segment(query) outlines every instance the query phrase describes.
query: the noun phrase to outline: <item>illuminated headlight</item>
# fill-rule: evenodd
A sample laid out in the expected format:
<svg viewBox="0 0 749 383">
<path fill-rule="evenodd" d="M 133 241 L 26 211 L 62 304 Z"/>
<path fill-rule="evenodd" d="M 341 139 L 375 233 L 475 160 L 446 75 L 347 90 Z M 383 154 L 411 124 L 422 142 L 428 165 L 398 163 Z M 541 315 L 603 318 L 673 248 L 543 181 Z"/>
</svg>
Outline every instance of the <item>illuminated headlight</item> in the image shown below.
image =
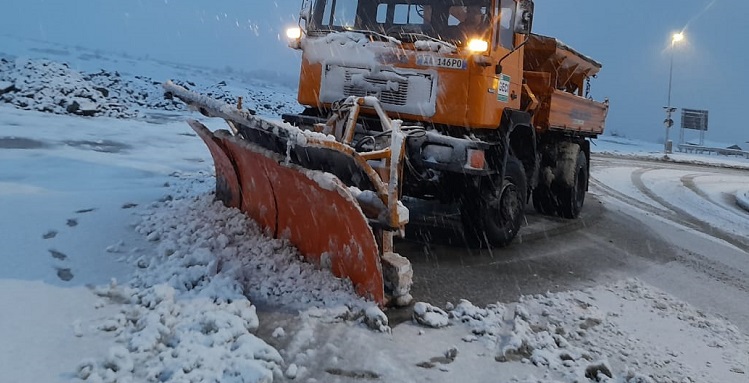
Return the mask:
<svg viewBox="0 0 749 383">
<path fill-rule="evenodd" d="M 292 27 L 294 28 L 288 28 L 286 31 L 286 35 L 289 39 L 296 40 L 301 38 L 302 34 L 301 28 L 297 27 Z"/>
<path fill-rule="evenodd" d="M 487 51 L 489 46 L 487 41 L 486 41 L 479 39 L 473 39 L 468 42 L 467 48 L 472 52 L 477 53 L 485 52 Z"/>
</svg>

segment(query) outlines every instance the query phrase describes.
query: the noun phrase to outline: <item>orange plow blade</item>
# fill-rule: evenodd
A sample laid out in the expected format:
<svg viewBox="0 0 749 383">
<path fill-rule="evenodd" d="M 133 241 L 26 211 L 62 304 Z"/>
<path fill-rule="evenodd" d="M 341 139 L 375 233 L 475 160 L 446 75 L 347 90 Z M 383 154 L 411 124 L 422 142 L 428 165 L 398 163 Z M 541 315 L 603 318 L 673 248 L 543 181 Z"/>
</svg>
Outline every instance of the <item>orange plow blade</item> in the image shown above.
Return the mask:
<svg viewBox="0 0 749 383">
<path fill-rule="evenodd" d="M 166 96 L 176 97 L 204 115 L 224 119 L 231 130 L 211 131 L 199 122 L 190 119 L 189 124 L 207 145 L 214 160 L 216 175 L 216 197 L 228 206 L 238 208 L 264 228 L 267 235 L 289 240 L 309 262 L 331 270 L 335 276 L 350 279 L 358 294 L 381 305 L 408 305 L 411 301 L 410 289 L 413 279 L 413 271 L 408 260 L 393 251 L 393 237 L 401 235 L 408 220 L 408 211 L 399 200 L 404 151 L 404 135 L 399 123 L 391 120 L 384 114 L 380 117 L 391 140 L 380 149 L 359 152 L 351 143 L 359 108 L 372 107 L 382 111 L 374 98 L 352 98 L 345 104 L 350 110 L 345 120 L 328 121 L 333 125 L 345 124 L 345 134 L 335 136 L 293 126 L 255 116 L 238 106 L 233 106 L 190 91 L 168 81 L 164 86 Z"/>
<path fill-rule="evenodd" d="M 222 141 L 218 138 L 204 126 L 198 122 L 190 119 L 188 123 L 204 142 L 207 146 L 213 158 L 215 167 L 216 179 L 216 197 L 229 207 L 240 208 L 241 204 L 240 200 L 241 196 L 237 174 L 232 161 L 227 155 Z"/>
<path fill-rule="evenodd" d="M 308 261 L 329 269 L 338 277 L 350 279 L 359 294 L 382 305 L 386 303 L 382 269 L 378 244 L 366 217 L 348 188 L 336 177 L 324 172 L 302 168 L 286 162 L 282 156 L 222 131 L 212 132 L 197 121 L 189 121 L 191 126 L 207 145 L 214 159 L 217 182 L 216 189 L 217 197 L 229 206 L 238 208 L 265 228 L 267 233 L 277 238 L 285 238 L 295 245 Z"/>
</svg>

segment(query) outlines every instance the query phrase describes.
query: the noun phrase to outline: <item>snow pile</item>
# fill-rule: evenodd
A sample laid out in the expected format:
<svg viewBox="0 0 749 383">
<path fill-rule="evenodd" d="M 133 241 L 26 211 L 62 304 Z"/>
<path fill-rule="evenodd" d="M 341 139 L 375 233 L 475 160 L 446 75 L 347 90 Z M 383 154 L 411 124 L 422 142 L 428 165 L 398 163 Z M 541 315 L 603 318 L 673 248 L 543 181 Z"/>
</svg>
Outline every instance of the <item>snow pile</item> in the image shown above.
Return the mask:
<svg viewBox="0 0 749 383">
<path fill-rule="evenodd" d="M 165 99 L 162 84 L 166 79 L 154 79 L 147 76 L 132 76 L 124 75 L 117 71 L 100 70 L 92 73 L 84 73 L 71 68 L 68 64 L 48 60 L 19 58 L 12 60 L 1 58 L 0 63 L 0 100 L 22 109 L 33 110 L 58 114 L 74 114 L 88 116 L 103 116 L 119 118 L 131 118 L 142 117 L 152 110 L 169 111 L 185 110 L 185 106 L 178 101 Z M 188 80 L 174 80 L 178 84 L 229 104 L 236 105 L 239 96 L 243 96 L 243 105 L 253 111 L 265 115 L 277 115 L 296 112 L 298 108 L 292 92 L 286 92 L 261 86 L 256 89 L 236 89 L 229 86 L 226 81 L 202 81 L 198 83 Z"/>
<path fill-rule="evenodd" d="M 155 203 L 143 217 L 136 229 L 150 240 L 158 242 L 159 254 L 142 256 L 135 261 L 142 269 L 133 282 L 135 287 L 148 287 L 167 279 L 168 283 L 178 291 L 213 298 L 221 296 L 226 288 L 224 282 L 214 286 L 216 279 L 226 279 L 239 281 L 233 288 L 238 296 L 244 294 L 254 299 L 294 308 L 354 306 L 365 303 L 357 298 L 350 281 L 335 278 L 329 271 L 318 269 L 313 265 L 304 261 L 300 254 L 287 241 L 267 237 L 259 226 L 238 210 L 227 208 L 210 193 L 205 191 L 206 187 L 211 188 L 214 181 L 212 177 L 207 183 L 200 179 L 174 187 L 172 195 L 164 201 Z"/>
<path fill-rule="evenodd" d="M 124 104 L 108 98 L 106 89 L 95 84 L 78 72 L 70 69 L 68 65 L 46 60 L 35 60 L 17 59 L 13 61 L 0 59 L 0 80 L 13 84 L 3 90 L 0 99 L 23 109 L 62 114 L 70 113 L 90 116 L 99 115 L 116 117 L 128 115 L 128 107 Z"/>
<path fill-rule="evenodd" d="M 282 374 L 283 360 L 278 351 L 252 334 L 259 324 L 255 309 L 248 300 L 238 296 L 236 300 L 228 297 L 216 298 L 188 297 L 166 284 L 159 284 L 146 289 L 123 288 L 114 284 L 108 288 L 96 290 L 98 295 L 125 303 L 119 315 L 104 321 L 99 326 L 99 330 L 114 332 L 119 345 L 112 347 L 109 356 L 100 361 L 90 359 L 82 362 L 78 369 L 78 377 L 86 381 L 99 382 L 136 381 L 201 381 L 269 382 Z M 226 291 L 230 296 L 233 289 L 228 284 Z"/>
<path fill-rule="evenodd" d="M 467 337 L 463 341 L 472 341 L 476 340 L 487 343 L 496 352 L 495 359 L 499 362 L 507 362 L 518 361 L 561 372 L 567 379 L 584 381 L 588 378 L 598 381 L 613 378 L 612 369 L 606 360 L 601 360 L 600 355 L 585 347 L 586 332 L 602 323 L 604 315 L 592 306 L 587 307 L 583 304 L 578 306 L 570 305 L 570 301 L 560 300 L 554 293 L 542 296 L 521 299 L 520 303 L 513 305 L 496 304 L 480 309 L 465 301 L 460 302 L 452 312 L 453 316 L 468 326 L 475 338 Z M 539 313 L 536 309 L 543 307 Z"/>
<path fill-rule="evenodd" d="M 447 326 L 449 323 L 449 317 L 447 313 L 441 309 L 425 302 L 417 302 L 414 306 L 413 319 L 418 323 L 425 326 L 435 328 L 439 328 Z"/>
<path fill-rule="evenodd" d="M 636 382 L 661 382 L 706 381 L 712 378 L 705 370 L 693 365 L 695 354 L 704 356 L 712 349 L 720 350 L 714 361 L 707 361 L 708 367 L 723 368 L 727 374 L 744 374 L 742 365 L 749 357 L 745 351 L 747 340 L 736 327 L 721 319 L 711 318 L 666 294 L 653 290 L 634 279 L 614 284 L 607 289 L 595 291 L 551 293 L 522 297 L 517 304 L 493 304 L 481 309 L 464 300 L 449 310 L 452 324 L 466 327 L 471 333 L 463 338 L 463 342 L 480 342 L 495 353 L 495 360 L 504 363 L 518 361 L 558 372 L 568 381 Z M 639 339 L 629 335 L 637 332 L 637 324 L 617 319 L 633 314 L 624 310 L 642 310 L 643 323 L 638 328 L 658 328 L 653 323 L 659 320 L 677 322 L 680 326 L 669 326 L 680 336 L 696 337 L 705 350 L 679 350 L 677 335 L 669 345 L 668 336 L 658 340 L 658 334 L 654 334 L 653 339 Z M 633 307 L 606 307 L 606 302 L 633 302 Z M 534 377 L 522 382 L 537 382 Z"/>
<path fill-rule="evenodd" d="M 113 285 L 96 290 L 99 295 L 122 305 L 119 315 L 100 321 L 99 330 L 115 333 L 119 345 L 111 349 L 113 354 L 101 361 L 87 360 L 78 367 L 79 378 L 89 381 L 164 381 L 168 380 L 262 382 L 283 376 L 295 375 L 293 366 L 284 367 L 284 361 L 279 352 L 253 334 L 259 323 L 254 306 L 248 299 L 302 310 L 304 315 L 367 322 L 382 331 L 389 331 L 387 317 L 375 306 L 357 297 L 349 280 L 336 279 L 330 272 L 306 263 L 288 242 L 266 237 L 258 226 L 238 210 L 227 208 L 204 189 L 211 183 L 198 178 L 173 187 L 174 194 L 152 204 L 135 229 L 156 243 L 156 254 L 142 254 L 140 249 L 132 249 L 130 259 L 138 269 L 128 286 Z"/>
</svg>

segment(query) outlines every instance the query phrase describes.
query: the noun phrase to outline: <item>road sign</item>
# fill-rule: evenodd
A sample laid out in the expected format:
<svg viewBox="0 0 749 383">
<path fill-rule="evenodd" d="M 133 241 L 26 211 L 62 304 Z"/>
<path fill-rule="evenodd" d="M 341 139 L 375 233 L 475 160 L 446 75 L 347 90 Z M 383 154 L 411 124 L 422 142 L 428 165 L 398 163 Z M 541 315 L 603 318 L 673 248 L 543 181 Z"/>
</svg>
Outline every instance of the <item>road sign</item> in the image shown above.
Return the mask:
<svg viewBox="0 0 749 383">
<path fill-rule="evenodd" d="M 682 108 L 682 112 L 681 125 L 682 129 L 687 129 L 704 131 L 708 130 L 708 110 L 699 110 Z"/>
</svg>

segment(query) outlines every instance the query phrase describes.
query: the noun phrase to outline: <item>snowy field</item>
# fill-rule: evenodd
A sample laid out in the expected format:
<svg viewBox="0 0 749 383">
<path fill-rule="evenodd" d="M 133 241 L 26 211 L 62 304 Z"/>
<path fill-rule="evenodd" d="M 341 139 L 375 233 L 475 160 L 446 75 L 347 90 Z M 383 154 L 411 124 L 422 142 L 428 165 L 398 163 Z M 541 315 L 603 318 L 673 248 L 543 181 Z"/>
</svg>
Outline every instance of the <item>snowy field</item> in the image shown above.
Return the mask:
<svg viewBox="0 0 749 383">
<path fill-rule="evenodd" d="M 241 94 L 249 107 L 270 118 L 295 109 L 294 90 L 257 80 L 186 67 L 176 68 L 149 61 L 91 55 L 84 51 L 55 56 L 52 49 L 0 51 L 0 219 L 0 314 L 0 370 L 3 382 L 205 382 L 335 381 L 436 382 L 747 382 L 749 378 L 749 338 L 726 319 L 689 305 L 637 279 L 615 280 L 587 290 L 549 293 L 478 307 L 467 301 L 416 303 L 412 321 L 390 326 L 381 310 L 355 296 L 351 285 L 303 262 L 290 244 L 266 237 L 252 221 L 212 200 L 213 168 L 209 152 L 184 122 L 189 113 L 161 98 L 158 82 L 171 78 L 227 101 Z M 604 155 L 749 168 L 747 160 L 673 153 L 665 160 L 656 145 L 610 137 L 599 140 L 593 151 Z M 657 170 L 643 178 L 659 196 L 708 217 L 714 209 L 673 190 L 671 179 L 685 178 L 679 171 Z M 631 171 L 624 167 L 595 177 L 602 183 L 658 208 L 653 196 L 637 195 L 629 180 Z M 708 196 L 732 190 L 740 202 L 747 198 L 746 180 L 727 178 L 702 189 Z M 709 223 L 740 234 L 749 232 L 746 215 L 736 214 Z M 219 121 L 205 121 L 211 127 L 223 127 Z"/>
</svg>

